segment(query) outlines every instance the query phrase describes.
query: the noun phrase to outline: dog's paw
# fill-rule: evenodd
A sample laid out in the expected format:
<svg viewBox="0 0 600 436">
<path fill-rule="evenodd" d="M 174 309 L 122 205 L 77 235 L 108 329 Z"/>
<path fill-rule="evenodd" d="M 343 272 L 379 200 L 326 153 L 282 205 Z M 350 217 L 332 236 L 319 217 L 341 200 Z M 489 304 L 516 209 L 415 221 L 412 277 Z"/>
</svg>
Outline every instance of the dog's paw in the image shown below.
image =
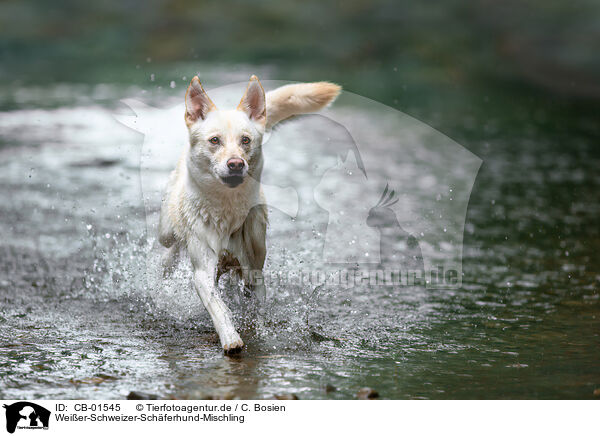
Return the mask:
<svg viewBox="0 0 600 436">
<path fill-rule="evenodd" d="M 229 355 L 236 354 L 241 352 L 244 345 L 244 344 L 240 337 L 239 339 L 235 340 L 236 341 L 229 342 L 223 345 L 224 354 Z"/>
</svg>

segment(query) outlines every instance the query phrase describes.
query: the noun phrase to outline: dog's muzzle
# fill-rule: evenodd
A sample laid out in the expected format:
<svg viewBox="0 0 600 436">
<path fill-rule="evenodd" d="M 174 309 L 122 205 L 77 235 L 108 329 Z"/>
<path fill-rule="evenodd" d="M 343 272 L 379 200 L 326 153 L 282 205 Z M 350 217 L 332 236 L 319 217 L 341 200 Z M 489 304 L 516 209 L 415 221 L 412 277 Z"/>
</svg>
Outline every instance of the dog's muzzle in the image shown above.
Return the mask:
<svg viewBox="0 0 600 436">
<path fill-rule="evenodd" d="M 243 183 L 244 175 L 244 170 L 246 166 L 246 162 L 240 158 L 231 158 L 227 161 L 228 175 L 226 176 L 221 176 L 222 181 L 227 185 L 232 188 L 233 188 Z"/>
<path fill-rule="evenodd" d="M 231 188 L 234 188 L 243 183 L 244 177 L 244 176 L 240 174 L 240 175 L 221 176 L 221 180 L 228 186 Z"/>
</svg>

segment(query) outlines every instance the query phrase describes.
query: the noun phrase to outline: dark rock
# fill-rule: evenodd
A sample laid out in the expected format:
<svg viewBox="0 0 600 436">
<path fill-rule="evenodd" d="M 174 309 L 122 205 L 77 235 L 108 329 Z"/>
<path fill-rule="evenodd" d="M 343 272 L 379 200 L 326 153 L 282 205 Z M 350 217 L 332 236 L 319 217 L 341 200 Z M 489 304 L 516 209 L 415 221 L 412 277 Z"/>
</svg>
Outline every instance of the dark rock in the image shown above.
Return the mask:
<svg viewBox="0 0 600 436">
<path fill-rule="evenodd" d="M 298 400 L 299 398 L 294 394 L 277 394 L 272 398 L 279 400 Z"/>
<path fill-rule="evenodd" d="M 69 165 L 72 167 L 108 167 L 113 166 L 119 163 L 119 159 L 105 158 L 97 158 L 83 161 L 74 162 Z"/>
<path fill-rule="evenodd" d="M 337 338 L 329 337 L 326 336 L 314 330 L 310 332 L 310 334 L 311 340 L 318 343 L 325 342 L 332 342 L 336 344 L 340 344 L 341 340 Z"/>
<path fill-rule="evenodd" d="M 379 396 L 378 392 L 373 389 L 368 387 L 364 387 L 359 390 L 357 394 L 357 399 L 363 400 L 367 400 L 374 399 L 378 398 Z"/>
<path fill-rule="evenodd" d="M 118 378 L 109 374 L 99 373 L 100 374 L 96 374 L 95 377 L 108 381 L 115 380 L 119 379 Z"/>
<path fill-rule="evenodd" d="M 126 396 L 127 400 L 155 400 L 159 399 L 157 395 L 141 392 L 132 391 Z"/>
<path fill-rule="evenodd" d="M 336 387 L 330 384 L 327 384 L 325 387 L 325 392 L 328 393 L 334 392 L 338 389 Z"/>
</svg>

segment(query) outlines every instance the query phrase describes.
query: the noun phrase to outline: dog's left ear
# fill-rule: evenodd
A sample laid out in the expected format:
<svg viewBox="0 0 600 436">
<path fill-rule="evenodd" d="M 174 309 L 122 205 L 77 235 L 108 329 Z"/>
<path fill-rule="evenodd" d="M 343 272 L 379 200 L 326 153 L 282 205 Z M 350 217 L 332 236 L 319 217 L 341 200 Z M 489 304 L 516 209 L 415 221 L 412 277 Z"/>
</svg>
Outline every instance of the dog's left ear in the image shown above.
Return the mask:
<svg viewBox="0 0 600 436">
<path fill-rule="evenodd" d="M 210 99 L 203 88 L 197 75 L 192 80 L 186 92 L 185 101 L 186 110 L 185 117 L 186 123 L 188 127 L 199 119 L 205 119 L 208 113 L 213 110 L 216 110 L 216 107 Z"/>
<path fill-rule="evenodd" d="M 250 119 L 264 126 L 266 123 L 266 99 L 264 90 L 258 78 L 254 75 L 250 79 L 246 91 L 237 108 L 247 114 Z"/>
</svg>

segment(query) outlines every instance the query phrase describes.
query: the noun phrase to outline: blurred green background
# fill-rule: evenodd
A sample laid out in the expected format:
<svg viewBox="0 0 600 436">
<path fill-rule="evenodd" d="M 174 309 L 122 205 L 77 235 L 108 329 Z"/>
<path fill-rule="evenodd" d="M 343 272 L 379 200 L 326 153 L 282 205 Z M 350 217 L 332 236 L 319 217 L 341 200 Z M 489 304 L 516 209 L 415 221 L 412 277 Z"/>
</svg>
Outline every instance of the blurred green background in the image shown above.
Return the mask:
<svg viewBox="0 0 600 436">
<path fill-rule="evenodd" d="M 594 114 L 600 95 L 600 3 L 596 0 L 557 1 L 553 0 L 492 0 L 416 2 L 387 0 L 371 1 L 359 0 L 328 2 L 311 0 L 300 2 L 269 0 L 218 2 L 174 0 L 80 2 L 75 0 L 5 0 L 0 3 L 0 77 L 5 86 L 53 82 L 86 83 L 129 83 L 150 86 L 150 71 L 155 75 L 156 85 L 168 86 L 170 81 L 214 65 L 252 72 L 254 65 L 268 71 L 265 78 L 304 81 L 329 80 L 342 84 L 347 90 L 378 100 L 404 111 L 463 142 L 493 134 L 502 129 L 573 129 L 587 136 L 598 134 Z M 12 106 L 9 96 L 2 103 L 4 108 Z M 564 116 L 571 120 L 565 128 Z"/>
</svg>

